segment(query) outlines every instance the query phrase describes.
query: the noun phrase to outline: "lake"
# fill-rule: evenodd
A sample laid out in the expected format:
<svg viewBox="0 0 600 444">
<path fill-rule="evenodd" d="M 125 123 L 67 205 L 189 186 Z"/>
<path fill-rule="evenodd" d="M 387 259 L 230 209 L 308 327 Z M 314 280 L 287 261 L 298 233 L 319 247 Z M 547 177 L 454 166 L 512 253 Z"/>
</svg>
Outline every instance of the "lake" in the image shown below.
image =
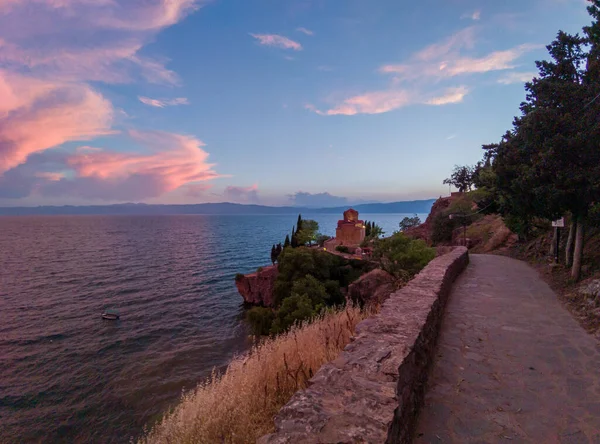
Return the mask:
<svg viewBox="0 0 600 444">
<path fill-rule="evenodd" d="M 144 425 L 159 418 L 162 412 L 177 402 L 183 390 L 192 388 L 215 368 L 223 368 L 235 354 L 243 353 L 251 344 L 248 329 L 243 319 L 242 299 L 234 285 L 234 274 L 250 272 L 269 263 L 271 245 L 283 241 L 297 220 L 295 215 L 222 216 L 197 215 L 173 216 L 48 216 L 0 217 L 0 311 L 3 317 L 0 327 L 0 442 L 88 442 L 121 443 L 140 435 Z M 398 229 L 398 223 L 406 214 L 361 214 L 361 219 L 376 221 L 388 235 Z M 318 220 L 323 233 L 333 235 L 339 214 L 306 214 L 302 217 Z M 103 321 L 100 315 L 107 308 L 116 309 L 122 317 L 119 321 Z"/>
</svg>

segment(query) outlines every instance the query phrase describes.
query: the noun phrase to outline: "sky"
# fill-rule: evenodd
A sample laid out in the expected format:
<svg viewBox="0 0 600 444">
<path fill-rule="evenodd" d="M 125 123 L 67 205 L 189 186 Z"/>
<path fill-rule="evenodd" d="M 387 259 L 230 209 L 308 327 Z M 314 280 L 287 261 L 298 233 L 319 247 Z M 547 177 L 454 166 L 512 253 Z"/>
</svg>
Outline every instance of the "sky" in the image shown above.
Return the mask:
<svg viewBox="0 0 600 444">
<path fill-rule="evenodd" d="M 123 202 L 170 203 L 226 202 L 320 206 L 433 198 L 449 193 L 443 182 L 455 164 L 475 164 L 482 156 L 481 144 L 497 142 L 509 127 L 524 96 L 523 84 L 535 75 L 535 62 L 548 56 L 544 48 L 560 30 L 578 33 L 590 20 L 582 0 L 7 0 L 0 0 L 0 206 L 107 204 Z"/>
</svg>

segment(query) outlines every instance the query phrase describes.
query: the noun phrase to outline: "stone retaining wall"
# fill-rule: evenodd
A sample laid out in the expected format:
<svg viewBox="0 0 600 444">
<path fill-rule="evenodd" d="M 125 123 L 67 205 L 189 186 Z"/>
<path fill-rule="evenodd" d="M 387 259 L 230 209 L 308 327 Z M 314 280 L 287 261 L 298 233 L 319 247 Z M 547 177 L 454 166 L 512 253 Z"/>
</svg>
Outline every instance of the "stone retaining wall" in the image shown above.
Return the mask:
<svg viewBox="0 0 600 444">
<path fill-rule="evenodd" d="M 311 380 L 310 388 L 296 393 L 275 419 L 276 433 L 258 439 L 258 444 L 301 443 L 409 443 L 416 426 L 417 415 L 422 404 L 429 367 L 432 362 L 444 308 L 453 282 L 468 264 L 467 248 L 459 247 L 448 253 L 435 259 L 407 285 L 390 296 L 384 304 L 379 314 L 358 324 L 355 340 L 349 344 L 336 360 L 323 366 Z"/>
</svg>

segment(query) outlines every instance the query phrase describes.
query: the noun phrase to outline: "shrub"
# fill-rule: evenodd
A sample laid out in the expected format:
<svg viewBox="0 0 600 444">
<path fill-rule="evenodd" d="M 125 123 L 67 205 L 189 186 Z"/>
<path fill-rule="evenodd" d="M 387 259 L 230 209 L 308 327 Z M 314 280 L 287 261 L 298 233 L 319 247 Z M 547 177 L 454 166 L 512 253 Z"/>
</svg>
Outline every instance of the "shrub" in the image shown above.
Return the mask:
<svg viewBox="0 0 600 444">
<path fill-rule="evenodd" d="M 403 231 L 420 225 L 421 221 L 419 217 L 416 214 L 412 217 L 405 217 L 399 224 L 400 231 Z"/>
<path fill-rule="evenodd" d="M 315 309 L 311 300 L 307 295 L 291 294 L 293 295 L 285 299 L 277 312 L 277 316 L 274 320 L 269 333 L 276 334 L 283 333 L 293 326 L 312 319 L 320 312 Z"/>
<path fill-rule="evenodd" d="M 316 239 L 317 244 L 321 247 L 323 247 L 326 241 L 332 238 L 331 237 L 331 236 L 321 234 L 317 234 L 317 241 Z"/>
<path fill-rule="evenodd" d="M 288 333 L 263 341 L 252 349 L 248 355 L 233 359 L 223 374 L 214 373 L 207 381 L 199 384 L 197 388 L 183 395 L 180 403 L 139 440 L 137 444 L 190 443 L 241 443 L 254 442 L 260 437 L 274 430 L 273 418 L 296 391 L 306 387 L 308 379 L 313 376 L 320 366 L 336 358 L 342 349 L 348 344 L 357 324 L 370 314 L 352 306 L 343 310 L 324 313 L 310 324 L 293 327 Z"/>
<path fill-rule="evenodd" d="M 268 335 L 270 332 L 271 326 L 275 318 L 275 315 L 272 309 L 261 307 L 254 307 L 246 312 L 246 318 L 250 324 L 254 334 L 259 335 Z"/>
<path fill-rule="evenodd" d="M 456 219 L 450 219 L 449 216 L 444 213 L 439 213 L 433 218 L 432 227 L 431 239 L 434 245 L 439 243 L 448 242 L 452 240 L 452 233 L 456 226 Z"/>
<path fill-rule="evenodd" d="M 237 282 L 241 280 L 245 277 L 245 275 L 241 273 L 237 273 L 235 276 L 235 281 Z"/>
<path fill-rule="evenodd" d="M 349 253 L 349 248 L 347 246 L 341 245 L 339 245 L 335 247 L 335 250 L 339 252 L 345 253 Z"/>
<path fill-rule="evenodd" d="M 260 267 L 258 267 L 256 271 L 257 273 L 261 273 L 264 269 L 261 265 Z"/>
<path fill-rule="evenodd" d="M 401 233 L 397 233 L 390 237 L 377 241 L 373 252 L 373 256 L 380 264 L 383 269 L 397 278 L 404 281 L 408 280 L 425 267 L 435 256 L 435 250 L 427 246 L 424 241 L 417 239 L 412 239 Z"/>
</svg>

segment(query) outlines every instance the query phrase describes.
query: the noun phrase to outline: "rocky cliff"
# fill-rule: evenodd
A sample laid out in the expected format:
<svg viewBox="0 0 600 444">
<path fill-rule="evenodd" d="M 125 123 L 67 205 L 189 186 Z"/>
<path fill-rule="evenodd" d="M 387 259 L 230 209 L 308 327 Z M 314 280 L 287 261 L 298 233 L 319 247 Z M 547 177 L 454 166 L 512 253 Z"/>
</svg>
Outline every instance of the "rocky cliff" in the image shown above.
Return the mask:
<svg viewBox="0 0 600 444">
<path fill-rule="evenodd" d="M 386 272 L 380 269 L 375 269 L 363 275 L 356 281 L 351 284 L 348 288 L 347 298 L 352 302 L 360 304 L 361 306 L 372 303 L 379 304 L 383 303 L 396 288 L 393 276 Z"/>
<path fill-rule="evenodd" d="M 246 303 L 252 305 L 256 305 L 268 307 L 272 306 L 273 302 L 273 296 L 274 286 L 278 273 L 278 269 L 276 265 L 263 267 L 261 271 L 245 275 L 238 275 L 236 278 L 236 287 Z"/>
</svg>

